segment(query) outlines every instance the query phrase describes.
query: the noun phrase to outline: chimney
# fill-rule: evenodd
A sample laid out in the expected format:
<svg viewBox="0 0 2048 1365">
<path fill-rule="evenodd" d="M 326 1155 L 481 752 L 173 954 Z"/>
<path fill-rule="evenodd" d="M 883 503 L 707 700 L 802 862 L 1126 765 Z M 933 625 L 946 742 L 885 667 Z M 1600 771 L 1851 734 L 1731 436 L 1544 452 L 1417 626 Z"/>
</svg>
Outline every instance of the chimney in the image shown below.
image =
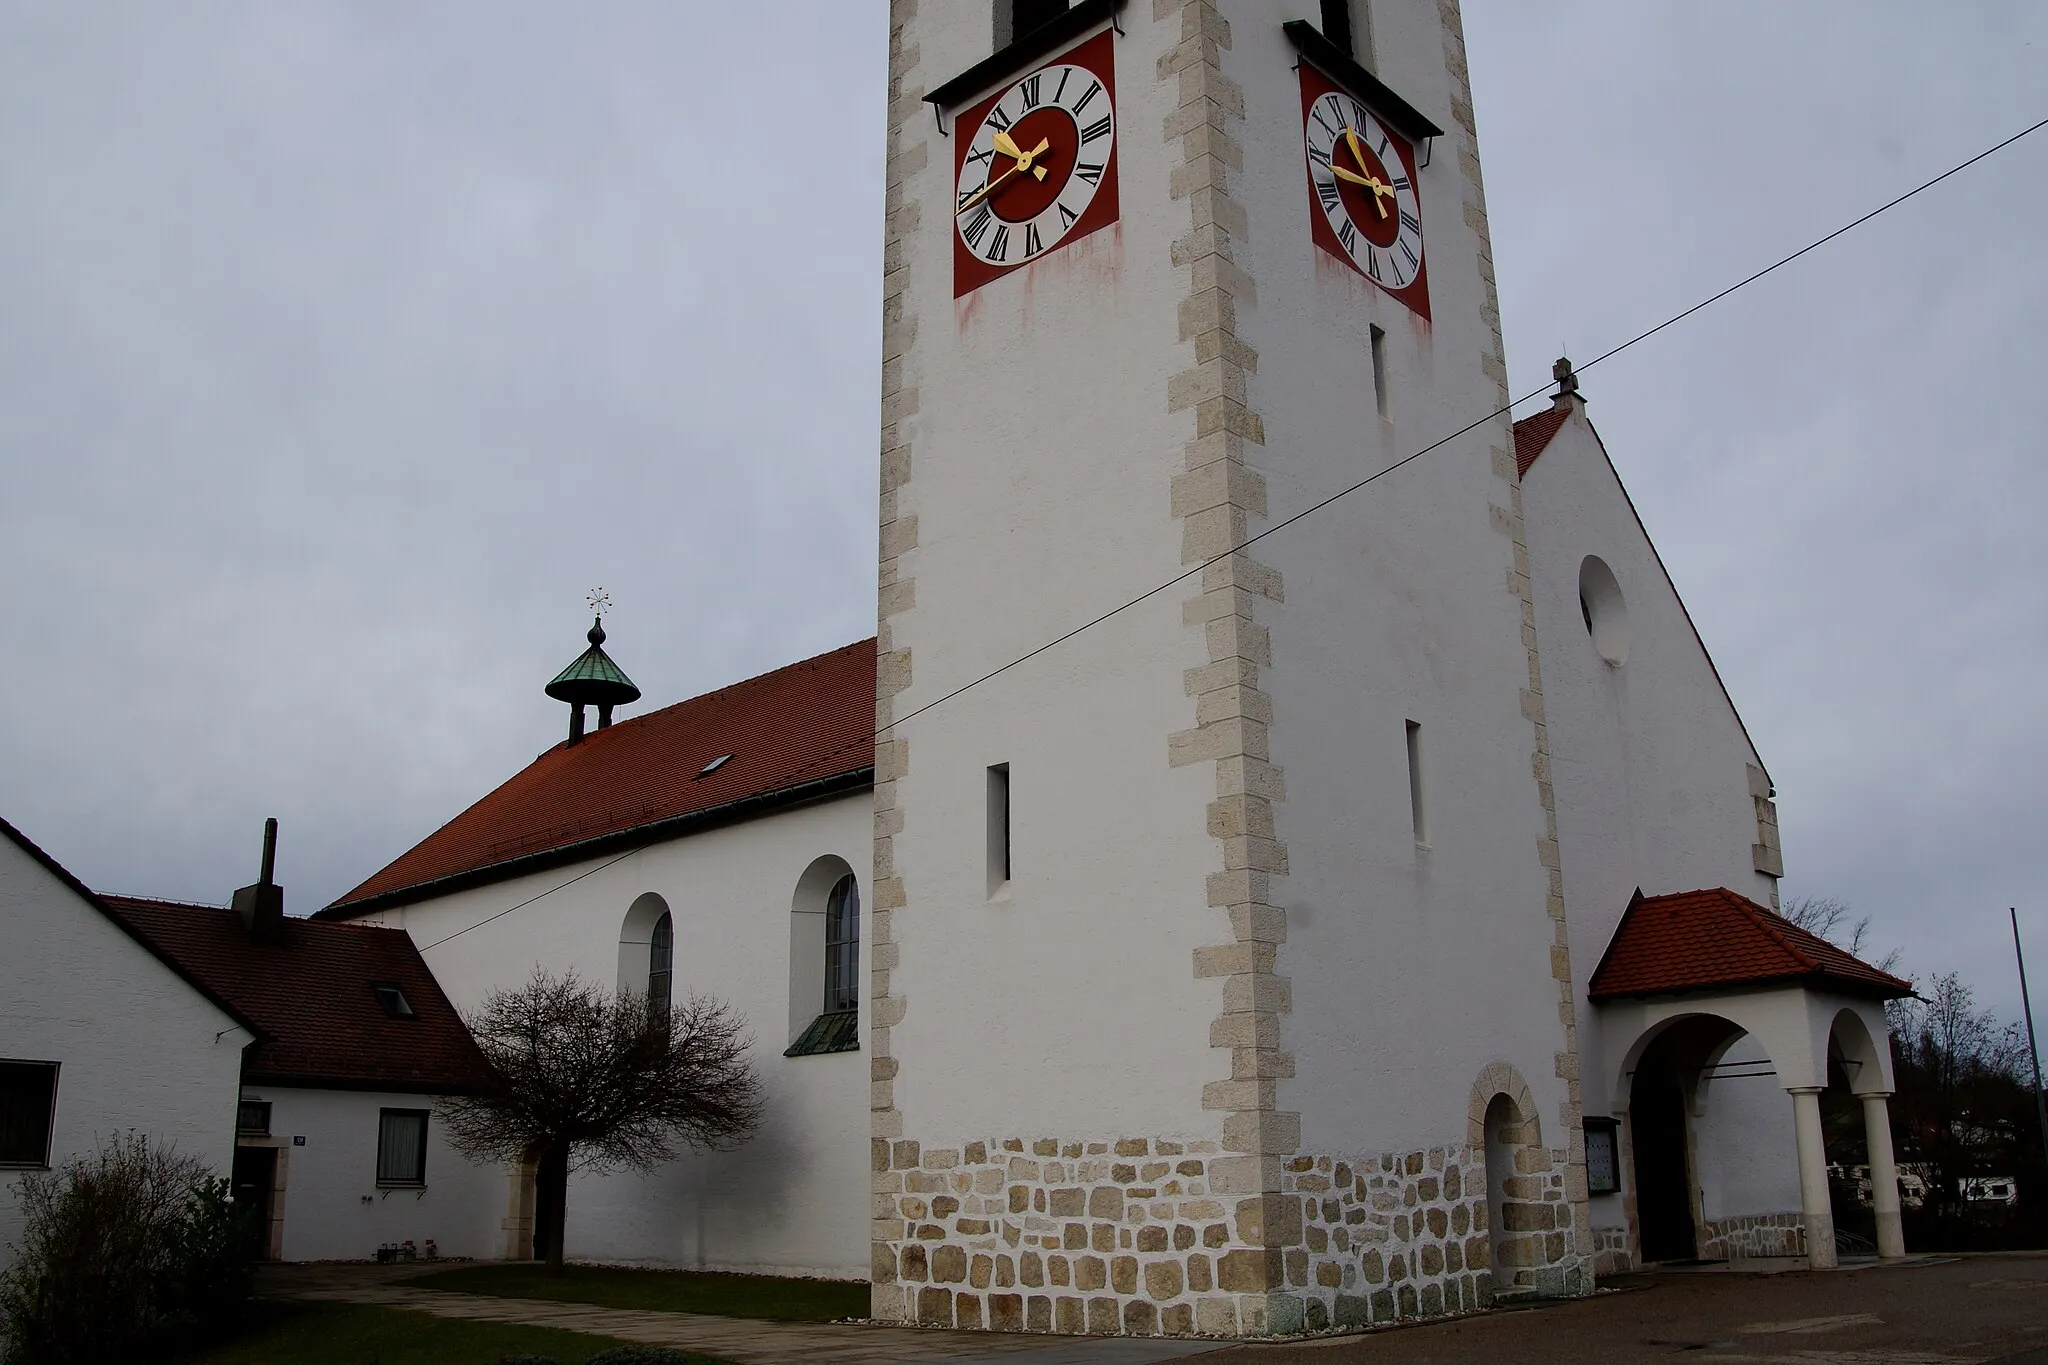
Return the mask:
<svg viewBox="0 0 2048 1365">
<path fill-rule="evenodd" d="M 274 881 L 275 856 L 278 822 L 274 817 L 266 820 L 259 882 L 239 889 L 233 895 L 232 905 L 253 941 L 261 943 L 277 943 L 283 940 L 283 906 L 282 889 Z"/>
<path fill-rule="evenodd" d="M 1553 364 L 1553 376 L 1559 387 L 1553 398 L 1553 409 L 1564 412 L 1583 411 L 1586 400 L 1579 394 L 1579 381 L 1568 358 L 1562 356 Z"/>
</svg>

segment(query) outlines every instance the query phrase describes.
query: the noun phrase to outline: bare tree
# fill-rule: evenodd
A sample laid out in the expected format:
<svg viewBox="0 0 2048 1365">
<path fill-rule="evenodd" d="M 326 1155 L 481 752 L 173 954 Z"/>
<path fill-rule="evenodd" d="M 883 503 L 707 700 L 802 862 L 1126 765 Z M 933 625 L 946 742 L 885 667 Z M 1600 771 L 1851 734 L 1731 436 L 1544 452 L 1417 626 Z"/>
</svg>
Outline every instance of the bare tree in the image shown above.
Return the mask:
<svg viewBox="0 0 2048 1365">
<path fill-rule="evenodd" d="M 474 1159 L 537 1162 L 536 1249 L 558 1273 L 562 1269 L 567 1177 L 571 1168 L 649 1170 L 691 1148 L 728 1149 L 744 1141 L 759 1123 L 760 1085 L 745 1055 L 752 1041 L 742 1017 L 720 1001 L 694 996 L 678 1007 L 655 1008 L 633 993 L 610 994 L 571 973 L 557 977 L 537 968 L 531 980 L 517 989 L 493 991 L 467 1023 L 495 1074 L 495 1085 L 473 1095 L 451 1098 L 444 1109 L 452 1143 Z"/>
<path fill-rule="evenodd" d="M 1848 902 L 1832 896 L 1807 896 L 1786 901 L 1780 911 L 1781 916 L 1795 925 L 1829 941 L 1850 954 L 1868 961 L 1867 953 L 1870 949 L 1871 918 L 1867 915 L 1851 920 L 1852 911 Z M 1894 972 L 1902 957 L 1902 950 L 1895 948 L 1873 964 L 1883 971 Z"/>
</svg>

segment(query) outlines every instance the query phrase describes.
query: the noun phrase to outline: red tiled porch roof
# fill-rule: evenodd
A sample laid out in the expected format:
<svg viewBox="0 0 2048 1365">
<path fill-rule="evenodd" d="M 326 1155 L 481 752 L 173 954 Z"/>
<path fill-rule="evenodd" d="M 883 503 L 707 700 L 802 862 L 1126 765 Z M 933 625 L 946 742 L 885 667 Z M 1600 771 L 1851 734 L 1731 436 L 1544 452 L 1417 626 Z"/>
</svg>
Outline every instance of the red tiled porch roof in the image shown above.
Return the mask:
<svg viewBox="0 0 2048 1365">
<path fill-rule="evenodd" d="M 1912 985 L 1869 964 L 1726 887 L 1647 897 L 1639 892 L 1622 919 L 1589 985 L 1588 996 L 1595 1001 L 1749 985 L 1809 983 L 1847 993 L 1892 998 L 1912 994 Z"/>
<path fill-rule="evenodd" d="M 874 764 L 875 640 L 869 639 L 589 733 L 579 744 L 560 743 L 320 914 L 320 918 L 343 918 L 400 900 L 417 899 L 602 853 L 622 839 L 664 837 L 687 817 L 771 807 L 781 793 L 795 799 L 824 787 L 853 789 Z M 729 754 L 731 759 L 707 774 L 706 765 Z"/>
</svg>

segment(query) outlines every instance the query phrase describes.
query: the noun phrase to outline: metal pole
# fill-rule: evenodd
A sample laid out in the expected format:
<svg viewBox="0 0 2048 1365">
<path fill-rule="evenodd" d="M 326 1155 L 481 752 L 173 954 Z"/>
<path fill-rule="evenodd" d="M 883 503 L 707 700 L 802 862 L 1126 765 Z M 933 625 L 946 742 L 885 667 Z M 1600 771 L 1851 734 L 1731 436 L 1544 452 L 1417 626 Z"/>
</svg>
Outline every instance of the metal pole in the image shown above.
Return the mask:
<svg viewBox="0 0 2048 1365">
<path fill-rule="evenodd" d="M 2017 963 L 2022 991 L 2023 1010 L 2026 1024 L 2033 1075 L 2037 1114 L 2043 1142 L 2044 1159 L 2048 1159 L 2048 1097 L 2043 1094 L 2040 1062 L 2032 1016 L 2023 956 L 2016 915 L 2016 907 L 2009 907 Z"/>
</svg>

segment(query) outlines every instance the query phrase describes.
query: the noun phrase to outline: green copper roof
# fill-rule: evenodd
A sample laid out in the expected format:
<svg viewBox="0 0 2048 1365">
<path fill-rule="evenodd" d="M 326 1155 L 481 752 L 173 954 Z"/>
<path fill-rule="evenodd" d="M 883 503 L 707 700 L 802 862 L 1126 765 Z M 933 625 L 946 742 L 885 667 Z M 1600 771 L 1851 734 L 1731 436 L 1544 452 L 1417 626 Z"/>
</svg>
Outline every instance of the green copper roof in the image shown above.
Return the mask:
<svg viewBox="0 0 2048 1365">
<path fill-rule="evenodd" d="M 599 619 L 587 634 L 590 646 L 558 674 L 544 689 L 550 698 L 573 704 L 614 705 L 633 702 L 641 696 L 640 690 L 609 657 L 602 648 L 606 636 Z"/>
</svg>

